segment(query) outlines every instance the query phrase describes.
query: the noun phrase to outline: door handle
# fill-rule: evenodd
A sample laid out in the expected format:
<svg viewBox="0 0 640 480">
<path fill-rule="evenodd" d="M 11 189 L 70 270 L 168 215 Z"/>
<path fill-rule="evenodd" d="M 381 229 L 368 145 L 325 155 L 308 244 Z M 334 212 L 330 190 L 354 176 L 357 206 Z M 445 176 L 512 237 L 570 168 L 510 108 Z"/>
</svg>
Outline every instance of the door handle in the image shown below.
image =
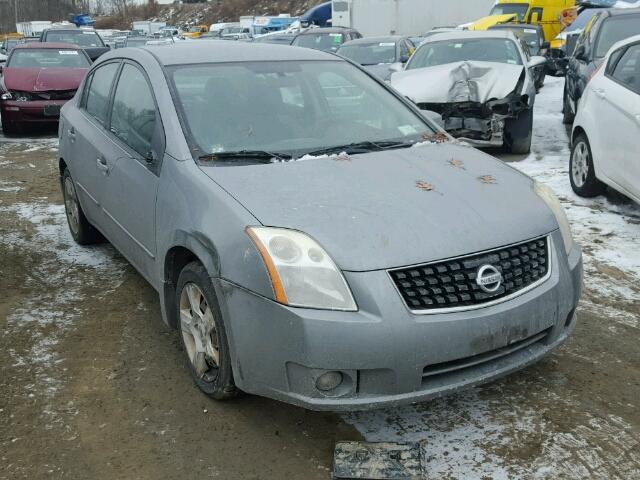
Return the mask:
<svg viewBox="0 0 640 480">
<path fill-rule="evenodd" d="M 72 143 L 73 142 L 75 141 L 76 134 L 75 129 L 74 127 L 70 127 L 67 134 Z"/>
<path fill-rule="evenodd" d="M 598 88 L 593 90 L 595 94 L 595 95 L 601 99 L 605 99 L 606 97 L 606 91 L 603 89 Z"/>
<path fill-rule="evenodd" d="M 97 158 L 96 162 L 99 169 L 103 171 L 103 173 L 108 174 L 109 167 L 108 166 L 106 159 L 102 156 Z"/>
</svg>

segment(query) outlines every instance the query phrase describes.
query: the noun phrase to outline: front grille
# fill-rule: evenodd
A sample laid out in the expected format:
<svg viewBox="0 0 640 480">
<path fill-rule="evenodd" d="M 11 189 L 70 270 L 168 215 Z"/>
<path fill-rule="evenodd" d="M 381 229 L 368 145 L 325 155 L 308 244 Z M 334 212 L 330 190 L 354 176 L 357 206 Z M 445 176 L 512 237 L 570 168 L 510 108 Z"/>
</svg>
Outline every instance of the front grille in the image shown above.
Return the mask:
<svg viewBox="0 0 640 480">
<path fill-rule="evenodd" d="M 37 92 L 33 92 L 30 94 L 33 98 L 33 100 L 69 100 L 73 98 L 77 90 L 68 90 L 66 91 L 57 91 Z"/>
<path fill-rule="evenodd" d="M 549 239 L 545 237 L 486 252 L 422 265 L 403 268 L 390 271 L 390 275 L 399 292 L 410 310 L 428 312 L 442 309 L 463 308 L 473 308 L 511 296 L 546 279 L 550 271 L 549 258 Z M 502 274 L 502 282 L 497 290 L 490 292 L 483 290 L 477 282 L 478 270 L 485 265 L 491 265 Z"/>
</svg>

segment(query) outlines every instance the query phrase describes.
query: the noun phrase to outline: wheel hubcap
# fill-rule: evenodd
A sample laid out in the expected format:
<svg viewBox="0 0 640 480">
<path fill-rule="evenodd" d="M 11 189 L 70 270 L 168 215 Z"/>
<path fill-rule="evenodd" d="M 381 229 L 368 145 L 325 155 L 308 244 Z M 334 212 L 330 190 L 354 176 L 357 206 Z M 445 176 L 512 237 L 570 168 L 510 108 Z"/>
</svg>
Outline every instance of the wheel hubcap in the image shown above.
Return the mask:
<svg viewBox="0 0 640 480">
<path fill-rule="evenodd" d="M 69 225 L 73 233 L 77 234 L 79 230 L 79 209 L 75 189 L 70 177 L 65 178 L 65 193 L 64 197 L 65 205 L 65 210 Z"/>
<path fill-rule="evenodd" d="M 586 182 L 589 170 L 589 154 L 587 146 L 584 142 L 580 142 L 576 147 L 573 154 L 572 165 L 572 177 L 575 185 L 579 188 L 583 186 Z"/>
<path fill-rule="evenodd" d="M 207 382 L 215 380 L 219 364 L 219 353 L 218 334 L 213 313 L 201 290 L 196 284 L 189 282 L 183 288 L 180 299 L 180 322 L 182 335 L 189 359 L 198 377 Z"/>
</svg>

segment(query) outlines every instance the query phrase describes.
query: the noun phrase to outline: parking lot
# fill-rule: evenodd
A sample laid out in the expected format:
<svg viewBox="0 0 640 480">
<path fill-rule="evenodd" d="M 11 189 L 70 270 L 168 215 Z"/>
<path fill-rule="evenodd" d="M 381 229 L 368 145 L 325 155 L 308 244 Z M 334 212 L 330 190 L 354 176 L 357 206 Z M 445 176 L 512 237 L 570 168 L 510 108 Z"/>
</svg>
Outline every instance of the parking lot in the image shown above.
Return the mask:
<svg viewBox="0 0 640 480">
<path fill-rule="evenodd" d="M 492 384 L 414 406 L 342 415 L 311 412 L 274 401 L 248 395 L 230 403 L 216 403 L 203 396 L 189 378 L 177 334 L 161 322 L 157 294 L 109 244 L 83 248 L 74 243 L 68 231 L 58 181 L 56 132 L 42 132 L 30 138 L 4 137 L 0 139 L 0 339 L 0 478 L 177 478 L 181 476 L 212 478 L 329 478 L 336 440 L 421 441 L 430 478 L 640 478 L 640 350 L 637 345 L 640 332 L 640 207 L 614 192 L 588 201 L 573 195 L 568 178 L 569 139 L 560 114 L 563 80 L 548 78 L 535 104 L 533 152 L 527 157 L 496 155 L 554 189 L 566 208 L 576 238 L 584 250 L 585 288 L 578 312 L 579 323 L 568 343 L 536 365 Z"/>
</svg>

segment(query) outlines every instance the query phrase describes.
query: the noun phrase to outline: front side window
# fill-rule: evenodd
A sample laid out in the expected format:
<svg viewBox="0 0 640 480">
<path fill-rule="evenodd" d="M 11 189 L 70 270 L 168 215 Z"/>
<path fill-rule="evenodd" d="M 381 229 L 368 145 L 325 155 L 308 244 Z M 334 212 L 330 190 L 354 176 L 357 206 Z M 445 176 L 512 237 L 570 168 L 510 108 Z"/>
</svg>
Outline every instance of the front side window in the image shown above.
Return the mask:
<svg viewBox="0 0 640 480">
<path fill-rule="evenodd" d="M 491 16 L 510 14 L 517 14 L 519 21 L 524 21 L 526 16 L 527 11 L 529 6 L 526 2 L 521 4 L 501 4 L 495 5 L 492 9 L 490 13 Z"/>
<path fill-rule="evenodd" d="M 46 39 L 47 42 L 63 43 L 67 43 L 83 47 L 104 47 L 104 43 L 97 33 L 93 31 L 80 30 L 76 31 L 61 31 L 51 30 L 47 32 Z"/>
<path fill-rule="evenodd" d="M 499 39 L 474 38 L 470 39 L 458 39 L 425 43 L 416 51 L 406 69 L 426 68 L 440 65 L 465 61 L 481 61 L 522 65 L 521 56 L 514 42 L 507 39 Z"/>
<path fill-rule="evenodd" d="M 612 46 L 616 43 L 630 37 L 640 34 L 640 15 L 622 15 L 609 18 L 604 21 L 599 33 L 595 50 L 595 57 L 600 58 L 604 57 Z"/>
<path fill-rule="evenodd" d="M 621 83 L 637 93 L 640 93 L 640 43 L 629 47 L 617 63 L 614 70 L 613 69 L 612 77 Z"/>
<path fill-rule="evenodd" d="M 146 157 L 151 150 L 151 145 L 157 119 L 155 103 L 148 82 L 140 70 L 131 64 L 124 64 L 114 95 L 111 119 L 111 131 L 122 141 L 141 156 Z"/>
<path fill-rule="evenodd" d="M 346 62 L 337 61 L 296 62 L 275 61 L 175 66 L 169 70 L 176 94 L 175 100 L 192 147 L 200 155 L 251 150 L 282 153 L 296 157 L 322 149 L 362 142 L 416 142 L 424 133 L 434 133 L 424 119 L 369 76 Z"/>
<path fill-rule="evenodd" d="M 89 68 L 91 64 L 83 52 L 77 50 L 61 49 L 17 49 L 13 51 L 7 66 L 17 68 Z"/>
<path fill-rule="evenodd" d="M 361 65 L 390 64 L 396 62 L 396 44 L 394 41 L 388 42 L 381 42 L 346 44 L 339 49 L 339 54 Z"/>
<path fill-rule="evenodd" d="M 110 63 L 96 69 L 87 81 L 88 89 L 86 96 L 85 105 L 86 111 L 105 126 L 108 113 L 109 95 L 114 78 L 119 66 L 119 63 Z"/>
</svg>

